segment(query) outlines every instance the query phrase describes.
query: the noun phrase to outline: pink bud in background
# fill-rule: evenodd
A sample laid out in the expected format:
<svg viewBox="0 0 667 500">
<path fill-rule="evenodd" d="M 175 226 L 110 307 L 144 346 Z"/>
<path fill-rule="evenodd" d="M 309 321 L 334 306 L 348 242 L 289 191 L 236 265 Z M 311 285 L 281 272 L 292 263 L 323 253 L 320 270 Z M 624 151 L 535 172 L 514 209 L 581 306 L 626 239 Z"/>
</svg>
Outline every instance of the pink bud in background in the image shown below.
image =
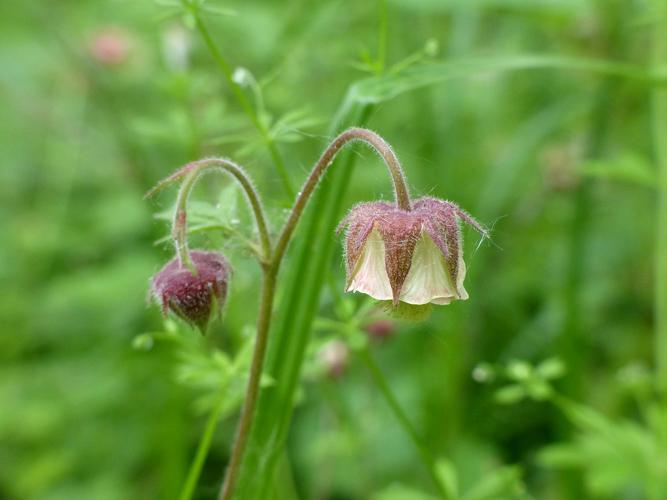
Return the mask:
<svg viewBox="0 0 667 500">
<path fill-rule="evenodd" d="M 382 320 L 377 320 L 370 323 L 365 326 L 364 329 L 369 335 L 372 338 L 378 340 L 385 340 L 391 337 L 395 332 L 395 322 L 391 320 L 387 319 L 380 319 Z"/>
<path fill-rule="evenodd" d="M 94 34 L 92 39 L 89 44 L 89 52 L 94 59 L 101 64 L 107 66 L 117 66 L 123 63 L 127 60 L 132 45 L 128 33 L 123 29 L 116 27 L 105 27 Z"/>
<path fill-rule="evenodd" d="M 338 378 L 343 374 L 348 364 L 349 358 L 349 348 L 345 343 L 339 340 L 331 340 L 322 346 L 318 354 L 318 357 L 320 361 L 325 367 L 327 375 L 332 378 Z"/>
</svg>

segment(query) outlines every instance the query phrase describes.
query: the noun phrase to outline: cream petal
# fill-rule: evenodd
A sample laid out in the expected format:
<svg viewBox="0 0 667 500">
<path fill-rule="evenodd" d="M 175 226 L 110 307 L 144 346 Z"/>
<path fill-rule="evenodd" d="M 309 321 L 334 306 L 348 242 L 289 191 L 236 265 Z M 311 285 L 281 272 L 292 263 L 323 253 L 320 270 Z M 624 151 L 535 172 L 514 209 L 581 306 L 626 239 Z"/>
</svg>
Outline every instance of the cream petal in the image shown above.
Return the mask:
<svg viewBox="0 0 667 500">
<path fill-rule="evenodd" d="M 351 275 L 350 281 L 346 291 L 351 292 L 359 292 L 367 294 L 377 300 L 392 300 L 392 291 L 385 265 L 385 247 L 381 236 L 378 230 L 373 228 L 366 240 L 361 256 L 359 258 Z"/>
<path fill-rule="evenodd" d="M 445 305 L 454 300 L 469 298 L 462 285 L 465 274 L 465 267 L 460 267 L 456 289 L 450 281 L 446 262 L 441 251 L 426 232 L 422 232 L 420 239 L 416 245 L 411 267 L 401 290 L 400 300 L 406 303 L 418 305 L 433 303 L 439 305 Z M 461 258 L 459 265 L 463 264 Z"/>
</svg>

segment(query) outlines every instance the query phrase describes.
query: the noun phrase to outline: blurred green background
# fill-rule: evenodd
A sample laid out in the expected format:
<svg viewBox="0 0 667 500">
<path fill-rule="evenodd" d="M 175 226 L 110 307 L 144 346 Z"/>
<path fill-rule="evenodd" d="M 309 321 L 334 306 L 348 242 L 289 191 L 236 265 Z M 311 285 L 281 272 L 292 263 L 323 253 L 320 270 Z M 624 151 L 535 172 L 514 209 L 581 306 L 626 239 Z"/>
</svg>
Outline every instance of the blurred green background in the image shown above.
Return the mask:
<svg viewBox="0 0 667 500">
<path fill-rule="evenodd" d="M 390 0 L 386 1 L 207 1 L 201 16 L 284 161 L 291 183 L 297 187 L 329 140 L 347 95 L 373 105 L 366 124 L 388 140 L 401 158 L 414 196 L 432 195 L 456 201 L 492 229 L 493 245 L 467 231 L 468 301 L 437 308 L 426 323 L 383 322 L 390 334 L 369 346 L 415 426 L 466 498 L 667 498 L 667 416 L 653 389 L 656 170 L 651 93 L 660 85 L 650 72 L 653 27 L 666 20 L 658 2 L 601 0 Z M 212 403 L 223 384 L 227 403 L 195 496 L 214 498 L 228 457 L 255 318 L 260 271 L 234 233 L 254 234 L 241 197 L 228 179 L 210 176 L 195 191 L 193 245 L 224 249 L 235 269 L 226 313 L 205 339 L 176 320 L 165 321 L 146 298 L 149 278 L 174 253 L 166 238 L 173 190 L 147 201 L 142 196 L 155 182 L 188 161 L 208 155 L 228 155 L 244 165 L 262 190 L 274 229 L 284 220 L 290 203 L 272 158 L 179 2 L 58 0 L 0 3 L 0 151 L 1 241 L 0 259 L 0 499 L 78 499 L 177 498 Z M 366 303 L 359 296 L 343 296 L 344 270 L 338 241 L 305 360 L 294 416 L 276 481 L 276 498 L 406 500 L 432 498 L 434 491 L 416 453 L 352 349 L 343 342 L 342 366 L 331 366 L 331 341 L 338 335 L 321 326 L 326 318 L 340 322 Z M 355 147 L 356 168 L 341 206 L 391 196 L 391 186 L 379 160 L 364 147 Z M 548 396 L 525 385 L 533 366 L 550 359 L 557 379 L 546 381 Z M 289 254 L 285 269 L 303 264 Z M 552 385 L 563 400 L 550 397 Z"/>
</svg>

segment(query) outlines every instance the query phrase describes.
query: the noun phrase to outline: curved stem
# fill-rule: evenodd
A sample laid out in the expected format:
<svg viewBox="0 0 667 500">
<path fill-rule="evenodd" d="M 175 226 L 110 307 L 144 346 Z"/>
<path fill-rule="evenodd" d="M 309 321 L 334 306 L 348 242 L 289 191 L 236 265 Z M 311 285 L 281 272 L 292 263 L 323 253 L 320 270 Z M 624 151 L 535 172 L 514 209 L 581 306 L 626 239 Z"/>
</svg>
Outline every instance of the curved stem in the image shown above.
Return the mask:
<svg viewBox="0 0 667 500">
<path fill-rule="evenodd" d="M 176 172 L 156 186 L 149 194 L 174 181 L 184 176 L 185 178 L 178 193 L 173 222 L 173 233 L 177 254 L 182 265 L 193 270 L 188 251 L 187 240 L 187 218 L 186 211 L 188 197 L 199 177 L 210 169 L 216 169 L 228 173 L 239 182 L 249 203 L 253 213 L 260 239 L 262 254 L 261 260 L 264 268 L 271 259 L 272 249 L 268 227 L 261 200 L 249 176 L 242 167 L 228 159 L 222 158 L 208 158 L 190 163 Z"/>
<path fill-rule="evenodd" d="M 209 450 L 215 431 L 217 423 L 224 407 L 225 399 L 223 396 L 216 404 L 212 410 L 207 420 L 204 432 L 197 449 L 196 454 L 189 471 L 185 482 L 179 496 L 179 500 L 190 500 L 197 484 L 204 462 Z"/>
<path fill-rule="evenodd" d="M 340 150 L 348 143 L 352 141 L 361 141 L 366 143 L 376 150 L 385 162 L 392 178 L 396 203 L 399 208 L 407 211 L 411 210 L 409 192 L 403 171 L 399 161 L 389 144 L 376 133 L 368 129 L 353 127 L 343 132 L 334 139 L 323 153 L 315 165 L 298 196 L 276 244 L 273 257 L 273 263 L 279 266 L 292 234 L 308 200 L 322 176 Z"/>
<path fill-rule="evenodd" d="M 269 269 L 264 271 L 262 284 L 261 301 L 257 325 L 257 331 L 246 395 L 240 417 L 236 436 L 225 478 L 219 494 L 219 500 L 231 499 L 237 476 L 243 457 L 252 422 L 259 393 L 262 370 L 267 344 L 272 310 L 275 293 L 276 268 L 273 264 Z"/>
<path fill-rule="evenodd" d="M 389 144 L 372 131 L 360 128 L 350 128 L 334 139 L 321 156 L 315 165 L 296 200 L 275 247 L 269 263 L 264 267 L 260 308 L 258 319 L 255 344 L 245 399 L 230 460 L 222 487 L 219 494 L 219 500 L 228 500 L 232 498 L 240 466 L 242 462 L 254 415 L 260 387 L 261 376 L 267 344 L 275 291 L 275 282 L 288 244 L 310 196 L 324 173 L 343 146 L 351 141 L 360 140 L 372 146 L 382 157 L 387 165 L 394 184 L 396 202 L 398 207 L 404 210 L 410 210 L 411 206 L 406 181 L 400 164 Z"/>
<path fill-rule="evenodd" d="M 368 369 L 375 383 L 380 390 L 395 416 L 418 450 L 421 461 L 427 470 L 441 497 L 446 500 L 452 497 L 445 486 L 437 471 L 436 461 L 412 425 L 408 417 L 395 396 L 376 362 L 366 346 L 359 352 Z"/>
</svg>

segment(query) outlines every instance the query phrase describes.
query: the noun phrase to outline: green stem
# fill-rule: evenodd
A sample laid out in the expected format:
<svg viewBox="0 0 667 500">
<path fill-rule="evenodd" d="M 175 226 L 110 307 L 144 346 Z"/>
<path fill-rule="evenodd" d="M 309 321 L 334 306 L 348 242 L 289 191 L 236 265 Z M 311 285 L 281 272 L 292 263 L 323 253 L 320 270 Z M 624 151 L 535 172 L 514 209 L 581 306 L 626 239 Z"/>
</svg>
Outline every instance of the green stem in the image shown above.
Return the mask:
<svg viewBox="0 0 667 500">
<path fill-rule="evenodd" d="M 274 254 L 274 262 L 279 263 L 283 256 L 289 241 L 299 219 L 312 193 L 325 172 L 332 163 L 335 157 L 346 144 L 352 141 L 361 141 L 366 143 L 376 150 L 382 157 L 388 169 L 393 182 L 396 203 L 399 208 L 407 211 L 411 210 L 410 196 L 404 174 L 399 161 L 389 144 L 377 134 L 367 129 L 354 127 L 339 134 L 324 151 L 312 170 L 295 202 L 291 212 L 278 239 Z"/>
<path fill-rule="evenodd" d="M 369 350 L 366 346 L 360 351 L 360 355 L 367 367 L 374 381 L 397 419 L 417 449 L 422 462 L 429 474 L 441 497 L 445 500 L 451 498 L 447 489 L 437 471 L 436 461 L 419 435 L 411 423 L 408 417 L 395 396 L 383 374 Z"/>
<path fill-rule="evenodd" d="M 249 176 L 241 166 L 225 158 L 209 158 L 190 163 L 159 183 L 154 189 L 149 192 L 148 196 L 175 180 L 185 176 L 177 196 L 176 205 L 174 214 L 172 236 L 174 240 L 178 257 L 182 265 L 194 271 L 189 255 L 187 241 L 187 202 L 190 194 L 200 176 L 210 170 L 219 170 L 232 176 L 241 186 L 253 213 L 260 240 L 262 252 L 260 260 L 263 267 L 267 266 L 272 254 L 272 248 L 268 226 L 261 199 Z"/>
<path fill-rule="evenodd" d="M 258 318 L 255 345 L 246 392 L 246 396 L 239 421 L 237 432 L 226 474 L 219 495 L 219 500 L 228 500 L 232 498 L 239 471 L 246 449 L 246 445 L 251 429 L 260 388 L 260 382 L 267 344 L 275 294 L 275 282 L 286 250 L 294 231 L 308 201 L 323 174 L 331 164 L 336 155 L 346 143 L 355 140 L 361 140 L 372 146 L 384 158 L 394 183 L 397 205 L 404 210 L 410 210 L 410 201 L 406 182 L 399 161 L 391 148 L 380 136 L 369 130 L 358 128 L 351 128 L 342 133 L 332 141 L 316 163 L 295 202 L 290 214 L 283 228 L 270 260 L 263 268 L 263 277 L 260 307 Z"/>
<path fill-rule="evenodd" d="M 656 162 L 658 167 L 658 196 L 656 212 L 655 287 L 655 313 L 657 386 L 663 394 L 667 394 L 667 89 L 655 87 L 652 94 L 653 138 L 654 142 Z M 653 60 L 654 68 L 658 70 L 667 64 L 667 23 L 664 18 L 667 14 L 667 9 L 661 1 L 653 3 L 657 10 L 655 19 Z"/>
<path fill-rule="evenodd" d="M 204 41 L 224 76 L 226 81 L 239 104 L 261 136 L 267 147 L 270 155 L 280 177 L 287 195 L 290 197 L 294 196 L 295 192 L 288 174 L 285 163 L 267 127 L 258 115 L 239 84 L 234 81 L 231 68 L 221 52 L 216 45 L 210 33 L 197 12 L 191 9 L 197 28 L 203 37 Z"/>
<path fill-rule="evenodd" d="M 218 421 L 224 407 L 225 399 L 223 396 L 213 408 L 207 420 L 204 432 L 197 449 L 195 457 L 189 470 L 188 475 L 179 496 L 179 500 L 190 500 L 197 484 L 205 459 L 208 454 Z"/>
<path fill-rule="evenodd" d="M 248 438 L 251 428 L 259 393 L 262 370 L 265 356 L 275 293 L 277 266 L 273 264 L 268 268 L 264 270 L 263 275 L 260 308 L 258 318 L 255 344 L 245 398 L 231 455 L 226 474 L 219 495 L 219 500 L 228 500 L 232 497 L 238 473 L 245 451 Z"/>
</svg>

